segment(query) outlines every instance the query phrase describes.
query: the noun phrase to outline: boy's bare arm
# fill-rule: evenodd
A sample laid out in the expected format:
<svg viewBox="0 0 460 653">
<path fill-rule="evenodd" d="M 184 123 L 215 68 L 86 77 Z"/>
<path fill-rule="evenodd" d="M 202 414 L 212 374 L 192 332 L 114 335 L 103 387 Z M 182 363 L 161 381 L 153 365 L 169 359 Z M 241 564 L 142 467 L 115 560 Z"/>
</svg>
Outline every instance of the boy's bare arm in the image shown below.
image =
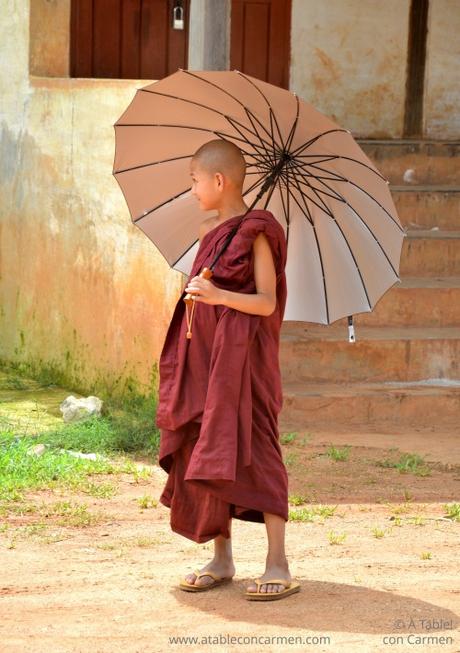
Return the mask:
<svg viewBox="0 0 460 653">
<path fill-rule="evenodd" d="M 276 307 L 276 271 L 270 246 L 266 237 L 263 233 L 259 233 L 254 242 L 254 275 L 257 293 L 242 293 L 219 289 L 220 297 L 220 303 L 228 307 L 248 313 L 266 316 L 271 315 L 274 311 Z"/>
</svg>

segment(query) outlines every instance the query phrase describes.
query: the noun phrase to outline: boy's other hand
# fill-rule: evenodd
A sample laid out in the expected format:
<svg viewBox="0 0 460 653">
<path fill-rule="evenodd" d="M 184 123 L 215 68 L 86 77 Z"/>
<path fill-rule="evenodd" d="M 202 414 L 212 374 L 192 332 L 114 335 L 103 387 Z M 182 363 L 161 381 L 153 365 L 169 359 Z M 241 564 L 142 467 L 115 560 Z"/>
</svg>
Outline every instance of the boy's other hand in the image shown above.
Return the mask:
<svg viewBox="0 0 460 653">
<path fill-rule="evenodd" d="M 222 294 L 221 289 L 216 286 L 208 279 L 202 278 L 204 277 L 194 276 L 190 281 L 184 290 L 193 295 L 195 300 L 212 305 L 221 304 L 222 302 Z"/>
</svg>

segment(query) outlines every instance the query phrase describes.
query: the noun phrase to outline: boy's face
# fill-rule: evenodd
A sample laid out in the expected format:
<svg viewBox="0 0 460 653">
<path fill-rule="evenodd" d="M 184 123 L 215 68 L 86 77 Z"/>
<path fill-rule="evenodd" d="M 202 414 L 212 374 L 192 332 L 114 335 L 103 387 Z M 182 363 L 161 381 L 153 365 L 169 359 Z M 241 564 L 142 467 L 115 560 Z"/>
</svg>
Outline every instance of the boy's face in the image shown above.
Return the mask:
<svg viewBox="0 0 460 653">
<path fill-rule="evenodd" d="M 201 209 L 205 211 L 215 209 L 219 207 L 222 194 L 222 175 L 219 173 L 212 173 L 207 170 L 192 160 L 191 165 L 190 172 L 192 179 L 192 185 L 191 192 L 198 200 Z"/>
</svg>

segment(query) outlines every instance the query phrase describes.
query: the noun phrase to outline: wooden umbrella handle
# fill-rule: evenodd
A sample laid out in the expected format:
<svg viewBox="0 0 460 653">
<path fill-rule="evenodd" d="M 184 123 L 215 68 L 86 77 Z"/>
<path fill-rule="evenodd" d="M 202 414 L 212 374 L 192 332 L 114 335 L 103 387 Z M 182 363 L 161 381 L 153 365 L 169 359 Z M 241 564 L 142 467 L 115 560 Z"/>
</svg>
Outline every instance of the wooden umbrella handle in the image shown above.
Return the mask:
<svg viewBox="0 0 460 653">
<path fill-rule="evenodd" d="M 210 269 L 206 267 L 205 266 L 198 276 L 206 279 L 210 279 L 213 275 L 213 271 Z M 189 293 L 187 293 L 184 298 L 185 303 L 191 305 L 194 300 L 194 295 Z"/>
</svg>

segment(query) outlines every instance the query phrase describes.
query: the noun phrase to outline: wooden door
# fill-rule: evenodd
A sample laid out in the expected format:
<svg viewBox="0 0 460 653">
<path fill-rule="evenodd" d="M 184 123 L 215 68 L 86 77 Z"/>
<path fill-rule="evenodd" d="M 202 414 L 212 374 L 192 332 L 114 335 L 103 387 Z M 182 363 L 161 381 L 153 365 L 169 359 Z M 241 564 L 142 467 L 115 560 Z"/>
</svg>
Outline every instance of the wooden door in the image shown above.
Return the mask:
<svg viewBox="0 0 460 653">
<path fill-rule="evenodd" d="M 189 8 L 189 0 L 72 0 L 71 11 L 71 77 L 127 78 L 134 79 L 160 79 L 180 68 L 187 68 Z M 173 12 L 175 8 L 181 8 L 184 16 L 184 30 L 173 28 Z"/>
<path fill-rule="evenodd" d="M 230 64 L 231 69 L 235 69 L 284 88 L 289 88 L 290 31 L 291 17 L 291 0 L 232 0 L 231 11 L 231 41 Z"/>
</svg>

